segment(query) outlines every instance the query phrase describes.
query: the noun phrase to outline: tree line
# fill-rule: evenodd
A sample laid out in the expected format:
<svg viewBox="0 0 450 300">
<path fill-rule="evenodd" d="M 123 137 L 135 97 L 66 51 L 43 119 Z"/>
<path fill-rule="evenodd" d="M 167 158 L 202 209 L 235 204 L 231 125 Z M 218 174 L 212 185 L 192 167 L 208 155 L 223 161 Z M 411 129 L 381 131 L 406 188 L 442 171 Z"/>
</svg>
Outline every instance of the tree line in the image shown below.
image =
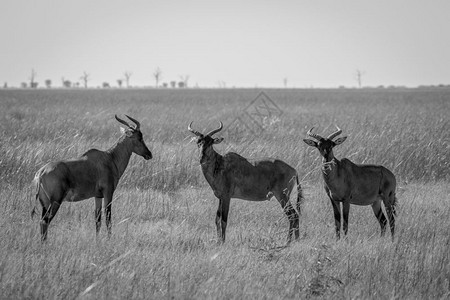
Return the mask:
<svg viewBox="0 0 450 300">
<path fill-rule="evenodd" d="M 153 78 L 155 83 L 153 87 L 160 88 L 187 88 L 189 83 L 190 75 L 180 75 L 178 80 L 172 80 L 168 82 L 163 82 L 162 70 L 158 67 L 153 73 Z M 66 88 L 90 88 L 89 83 L 91 80 L 91 74 L 85 71 L 84 71 L 77 81 L 72 81 L 61 76 L 61 87 Z M 39 85 L 38 81 L 36 81 L 37 73 L 33 68 L 27 81 L 22 82 L 20 85 L 21 88 L 37 88 Z M 117 86 L 120 88 L 125 87 L 129 88 L 133 86 L 131 86 L 131 78 L 133 73 L 129 71 L 126 71 L 121 75 L 124 76 L 116 80 Z M 51 79 L 47 79 L 43 81 L 45 88 L 50 88 L 54 87 L 54 83 Z M 111 87 L 110 83 L 105 81 L 101 85 L 102 88 L 109 88 Z M 7 89 L 8 84 L 5 82 L 3 87 Z"/>
</svg>

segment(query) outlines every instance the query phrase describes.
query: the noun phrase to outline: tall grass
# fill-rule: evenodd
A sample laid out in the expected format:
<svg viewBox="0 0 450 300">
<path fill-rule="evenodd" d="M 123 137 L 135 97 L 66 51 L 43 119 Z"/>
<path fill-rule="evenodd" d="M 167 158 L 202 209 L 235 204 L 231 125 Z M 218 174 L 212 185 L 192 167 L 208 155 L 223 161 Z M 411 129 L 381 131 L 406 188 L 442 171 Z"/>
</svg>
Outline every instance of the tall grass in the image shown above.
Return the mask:
<svg viewBox="0 0 450 300">
<path fill-rule="evenodd" d="M 301 177 L 306 199 L 301 220 L 301 240 L 288 248 L 278 248 L 285 243 L 288 223 L 277 201 L 258 203 L 232 200 L 226 244 L 221 246 L 216 245 L 214 219 L 217 202 L 201 174 L 197 150 L 186 127 L 193 119 L 195 128 L 203 132 L 215 127 L 220 119 L 227 126 L 260 91 L 250 90 L 72 90 L 30 91 L 12 90 L 0 91 L 0 199 L 2 206 L 0 256 L 0 298 L 216 298 L 296 298 L 319 297 L 356 298 L 445 298 L 450 296 L 449 223 L 450 208 L 448 183 L 450 155 L 449 90 L 271 90 L 265 91 L 283 111 L 282 117 L 269 119 L 261 135 L 240 137 L 246 142 L 236 144 L 233 137 L 223 133 L 229 144 L 215 146 L 223 154 L 229 146 L 247 157 L 277 156 L 297 168 Z M 28 186 L 36 170 L 48 161 L 77 157 L 90 148 L 108 149 L 120 136 L 114 113 L 131 115 L 141 121 L 144 139 L 155 157 L 150 162 L 134 156 L 116 191 L 113 204 L 113 237 L 108 241 L 103 233 L 95 238 L 93 203 L 89 200 L 74 204 L 65 203 L 50 226 L 48 244 L 40 244 L 37 220 L 31 221 L 29 215 L 33 190 Z M 319 134 L 326 135 L 334 130 L 334 124 L 339 125 L 349 139 L 334 152 L 338 158 L 347 157 L 355 162 L 383 164 L 394 172 L 399 182 L 399 203 L 398 231 L 394 240 L 379 237 L 379 226 L 370 208 L 351 206 L 349 237 L 335 242 L 331 208 L 321 187 L 319 153 L 303 143 L 306 131 L 314 125 Z"/>
<path fill-rule="evenodd" d="M 0 92 L 1 120 L 1 177 L 7 182 L 22 187 L 27 184 L 34 171 L 48 161 L 80 156 L 89 148 L 108 149 L 119 136 L 118 125 L 112 115 L 124 113 L 134 116 L 141 121 L 144 137 L 155 155 L 155 159 L 144 167 L 143 160 L 133 159 L 123 183 L 167 190 L 199 184 L 204 181 L 199 172 L 192 171 L 198 165 L 195 146 L 190 143 L 190 133 L 185 129 L 192 119 L 199 130 L 208 130 L 216 126 L 219 119 L 226 125 L 233 121 L 257 94 L 257 90 L 154 90 L 28 91 L 12 90 Z M 301 176 L 309 174 L 318 164 L 319 157 L 314 149 L 306 147 L 302 141 L 307 130 L 313 126 L 319 134 L 326 135 L 333 131 L 335 123 L 344 130 L 343 134 L 349 137 L 343 145 L 336 149 L 336 157 L 346 157 L 357 163 L 371 163 L 382 164 L 390 169 L 402 180 L 434 181 L 449 178 L 450 146 L 449 91 L 436 89 L 431 91 L 413 90 L 271 90 L 266 92 L 282 110 L 283 114 L 266 125 L 262 135 L 240 137 L 242 144 L 233 144 L 233 136 L 225 136 L 237 151 L 248 156 L 273 156 L 281 158 L 296 166 Z M 217 145 L 217 151 L 226 152 L 226 146 Z"/>
</svg>

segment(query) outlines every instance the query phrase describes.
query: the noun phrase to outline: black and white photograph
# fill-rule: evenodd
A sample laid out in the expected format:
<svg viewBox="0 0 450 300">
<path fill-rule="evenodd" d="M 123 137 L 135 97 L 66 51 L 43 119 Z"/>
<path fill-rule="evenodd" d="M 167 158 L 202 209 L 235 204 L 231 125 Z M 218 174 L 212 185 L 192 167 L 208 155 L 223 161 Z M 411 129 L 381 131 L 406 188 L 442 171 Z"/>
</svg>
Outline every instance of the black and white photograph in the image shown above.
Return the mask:
<svg viewBox="0 0 450 300">
<path fill-rule="evenodd" d="M 450 293 L 450 1 L 265 0 L 223 1 L 141 0 L 1 0 L 0 7 L 0 185 L 0 299 L 449 299 Z"/>
</svg>

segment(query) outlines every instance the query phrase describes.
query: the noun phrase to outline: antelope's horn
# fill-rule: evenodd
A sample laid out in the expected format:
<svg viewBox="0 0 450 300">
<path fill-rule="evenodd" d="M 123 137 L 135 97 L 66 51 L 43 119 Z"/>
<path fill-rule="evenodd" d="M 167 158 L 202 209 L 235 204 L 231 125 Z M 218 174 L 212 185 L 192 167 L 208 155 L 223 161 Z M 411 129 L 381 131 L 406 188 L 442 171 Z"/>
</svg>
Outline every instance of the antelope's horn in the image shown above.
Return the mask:
<svg viewBox="0 0 450 300">
<path fill-rule="evenodd" d="M 323 139 L 320 135 L 313 133 L 312 134 L 312 130 L 315 128 L 313 126 L 307 133 L 307 135 L 313 138 L 314 138 L 319 141 L 322 139 Z"/>
<path fill-rule="evenodd" d="M 191 126 L 193 122 L 192 120 L 191 122 L 188 126 L 188 130 L 194 134 L 198 136 L 199 136 L 203 135 L 199 132 L 193 129 Z"/>
<path fill-rule="evenodd" d="M 218 132 L 222 130 L 223 126 L 222 122 L 218 122 L 220 123 L 219 128 L 213 130 L 206 135 L 211 136 Z"/>
<path fill-rule="evenodd" d="M 327 138 L 331 140 L 337 136 L 342 133 L 342 129 L 340 129 L 336 124 L 335 126 L 337 130 L 338 131 L 336 131 L 328 136 L 329 137 Z"/>
<path fill-rule="evenodd" d="M 127 115 L 124 115 L 133 122 L 134 122 L 136 126 L 137 127 L 133 129 L 137 130 L 140 130 L 140 122 L 133 118 Z"/>
<path fill-rule="evenodd" d="M 122 124 L 128 127 L 129 128 L 133 129 L 127 122 L 121 119 L 116 115 L 115 116 L 116 120 Z"/>
</svg>

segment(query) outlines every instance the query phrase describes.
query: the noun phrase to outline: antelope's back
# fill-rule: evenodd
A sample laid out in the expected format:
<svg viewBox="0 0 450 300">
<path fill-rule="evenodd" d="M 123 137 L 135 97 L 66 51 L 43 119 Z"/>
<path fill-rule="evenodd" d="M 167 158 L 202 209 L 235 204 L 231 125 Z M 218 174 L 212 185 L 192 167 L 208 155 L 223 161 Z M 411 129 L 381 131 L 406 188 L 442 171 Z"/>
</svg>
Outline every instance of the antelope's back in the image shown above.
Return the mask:
<svg viewBox="0 0 450 300">
<path fill-rule="evenodd" d="M 351 176 L 351 185 L 352 193 L 356 196 L 360 195 L 363 197 L 369 198 L 380 193 L 385 194 L 386 192 L 395 191 L 396 185 L 395 177 L 393 173 L 383 166 L 379 165 L 365 164 L 355 164 L 347 159 L 343 159 L 341 162 L 345 169 Z"/>
<path fill-rule="evenodd" d="M 233 197 L 254 201 L 258 201 L 267 200 L 269 195 L 292 185 L 296 181 L 292 179 L 297 175 L 295 169 L 282 161 L 277 159 L 262 159 L 258 160 L 254 159 L 249 160 L 235 153 L 229 153 L 224 156 L 225 169 L 232 185 Z"/>
<path fill-rule="evenodd" d="M 270 177 L 276 176 L 289 175 L 296 176 L 296 170 L 292 167 L 283 161 L 279 159 L 272 158 L 254 159 L 248 159 L 241 156 L 233 152 L 230 152 L 224 155 L 224 159 L 225 169 L 231 170 L 235 170 L 248 176 L 265 174 Z"/>
</svg>

